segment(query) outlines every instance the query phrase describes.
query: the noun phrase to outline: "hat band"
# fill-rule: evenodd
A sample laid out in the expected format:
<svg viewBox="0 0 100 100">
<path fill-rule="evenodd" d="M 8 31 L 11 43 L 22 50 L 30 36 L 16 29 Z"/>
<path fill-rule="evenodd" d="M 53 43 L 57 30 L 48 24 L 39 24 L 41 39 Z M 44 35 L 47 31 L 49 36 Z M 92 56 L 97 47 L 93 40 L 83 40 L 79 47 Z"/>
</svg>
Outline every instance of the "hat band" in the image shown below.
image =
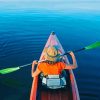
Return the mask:
<svg viewBox="0 0 100 100">
<path fill-rule="evenodd" d="M 58 56 L 58 53 L 56 56 L 52 56 L 47 53 L 47 54 L 49 57 L 54 58 Z"/>
</svg>

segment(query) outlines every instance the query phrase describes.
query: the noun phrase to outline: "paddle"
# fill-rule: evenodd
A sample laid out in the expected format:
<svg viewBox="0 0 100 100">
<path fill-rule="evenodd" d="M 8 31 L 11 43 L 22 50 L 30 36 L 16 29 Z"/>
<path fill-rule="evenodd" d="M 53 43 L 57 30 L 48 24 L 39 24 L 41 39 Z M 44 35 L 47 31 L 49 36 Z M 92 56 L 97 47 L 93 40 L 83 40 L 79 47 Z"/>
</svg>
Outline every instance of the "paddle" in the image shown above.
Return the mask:
<svg viewBox="0 0 100 100">
<path fill-rule="evenodd" d="M 0 74 L 7 74 L 18 70 L 22 68 L 23 67 L 25 67 L 31 65 L 33 63 L 28 63 L 30 64 L 26 64 L 21 66 L 10 68 L 8 68 L 0 70 Z"/>
<path fill-rule="evenodd" d="M 7 74 L 18 70 L 24 67 L 31 65 L 33 63 L 28 63 L 30 64 L 21 65 L 23 66 L 14 67 L 3 69 L 0 70 L 0 74 Z M 40 60 L 42 61 L 38 61 L 39 64 L 41 62 L 45 60 Z"/>
<path fill-rule="evenodd" d="M 79 52 L 85 50 L 96 49 L 94 48 L 100 47 L 100 41 L 98 41 L 94 43 L 83 48 L 77 50 L 73 50 L 74 53 Z M 62 55 L 67 55 L 69 53 L 67 52 L 66 52 Z"/>
<path fill-rule="evenodd" d="M 0 70 L 0 74 L 7 74 L 18 70 L 22 68 L 23 67 L 25 67 L 31 65 L 33 63 L 28 63 L 30 64 L 26 64 L 21 66 L 10 68 L 8 68 Z M 93 49 L 99 47 L 100 47 L 100 41 L 96 42 L 83 48 L 76 50 L 72 51 L 75 52 L 79 52 L 80 51 Z M 67 55 L 69 53 L 67 52 L 62 55 L 61 56 Z M 41 62 L 43 61 L 39 61 L 37 62 Z"/>
</svg>

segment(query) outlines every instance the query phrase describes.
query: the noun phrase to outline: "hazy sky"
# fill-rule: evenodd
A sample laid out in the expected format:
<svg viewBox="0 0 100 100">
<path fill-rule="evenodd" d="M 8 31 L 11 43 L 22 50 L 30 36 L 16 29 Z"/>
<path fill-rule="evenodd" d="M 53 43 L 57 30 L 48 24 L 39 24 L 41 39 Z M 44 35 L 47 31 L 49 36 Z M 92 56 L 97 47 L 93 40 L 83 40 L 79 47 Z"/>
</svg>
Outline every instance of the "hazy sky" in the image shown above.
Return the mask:
<svg viewBox="0 0 100 100">
<path fill-rule="evenodd" d="M 56 10 L 61 11 L 72 10 L 76 10 L 89 11 L 87 10 L 92 11 L 100 11 L 100 0 L 0 0 L 0 10 L 16 9 L 19 10 L 31 9 L 36 10 L 36 9 L 47 10 Z"/>
</svg>

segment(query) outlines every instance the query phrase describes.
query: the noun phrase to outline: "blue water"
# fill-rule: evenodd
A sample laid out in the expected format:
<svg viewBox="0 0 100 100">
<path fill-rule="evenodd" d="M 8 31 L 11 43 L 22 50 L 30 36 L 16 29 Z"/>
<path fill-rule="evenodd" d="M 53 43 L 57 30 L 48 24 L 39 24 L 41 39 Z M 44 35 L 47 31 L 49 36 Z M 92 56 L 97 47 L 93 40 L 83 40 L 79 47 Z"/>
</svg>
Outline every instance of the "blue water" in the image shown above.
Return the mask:
<svg viewBox="0 0 100 100">
<path fill-rule="evenodd" d="M 68 50 L 72 50 L 79 49 L 90 44 L 95 42 L 96 41 L 100 41 L 100 14 L 95 12 L 93 13 L 84 12 L 70 13 L 61 13 L 36 11 L 34 12 L 27 12 L 21 11 L 19 12 L 0 12 L 0 69 L 17 66 L 23 65 L 31 62 L 36 59 L 38 60 L 44 46 L 51 31 L 55 31 L 55 32 L 59 39 L 63 47 L 66 51 Z M 78 63 L 78 67 L 74 72 L 76 79 L 78 87 L 81 100 L 100 100 L 100 48 L 98 48 L 93 50 L 87 51 L 83 51 L 75 54 Z M 30 66 L 23 68 L 18 71 L 8 74 L 4 75 L 0 75 L 0 100 L 29 100 L 29 98 L 31 87 L 32 82 L 31 73 L 31 66 Z"/>
</svg>

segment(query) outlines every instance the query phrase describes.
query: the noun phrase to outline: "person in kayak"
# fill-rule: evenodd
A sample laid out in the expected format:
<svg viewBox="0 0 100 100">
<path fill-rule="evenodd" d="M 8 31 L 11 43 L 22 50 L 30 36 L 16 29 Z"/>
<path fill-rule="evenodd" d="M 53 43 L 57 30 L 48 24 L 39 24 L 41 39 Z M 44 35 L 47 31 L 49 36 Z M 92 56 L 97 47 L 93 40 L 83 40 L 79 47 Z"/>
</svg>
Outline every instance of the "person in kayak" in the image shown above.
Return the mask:
<svg viewBox="0 0 100 100">
<path fill-rule="evenodd" d="M 60 53 L 59 49 L 56 48 L 56 46 L 49 46 L 49 47 L 45 49 L 44 56 L 45 60 L 42 62 L 38 63 L 38 61 L 36 60 L 33 61 L 32 65 L 32 69 L 31 74 L 32 72 L 32 77 L 38 76 L 40 73 L 43 73 L 44 76 L 51 75 L 60 75 L 61 73 L 64 69 L 69 69 L 67 70 L 72 69 L 78 68 L 77 67 L 77 63 L 73 52 L 71 50 L 69 53 L 70 57 L 71 56 L 73 63 L 74 64 L 67 64 L 63 61 L 62 60 L 61 56 L 60 55 L 59 57 Z M 38 64 L 38 65 L 35 71 L 32 70 L 34 70 L 34 66 L 37 65 Z"/>
</svg>

